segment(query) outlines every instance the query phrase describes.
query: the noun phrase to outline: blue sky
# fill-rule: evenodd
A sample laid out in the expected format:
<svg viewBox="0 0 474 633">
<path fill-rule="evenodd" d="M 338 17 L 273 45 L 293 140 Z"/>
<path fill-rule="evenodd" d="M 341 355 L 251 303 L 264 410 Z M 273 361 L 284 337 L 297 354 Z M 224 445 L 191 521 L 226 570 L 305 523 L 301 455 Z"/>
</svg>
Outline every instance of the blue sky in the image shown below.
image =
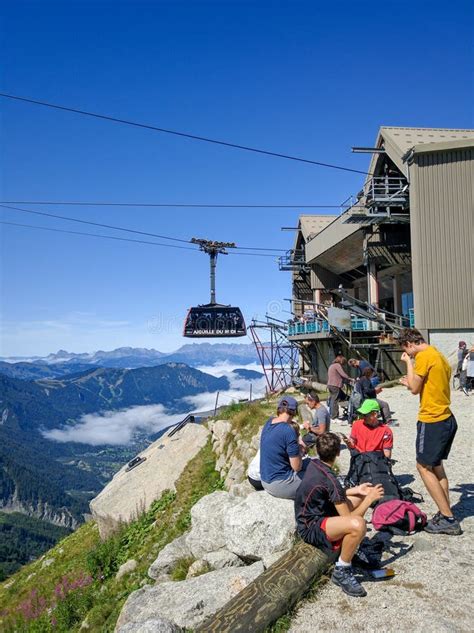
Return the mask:
<svg viewBox="0 0 474 633">
<path fill-rule="evenodd" d="M 25 2 L 18 0 L 2 3 L 2 91 L 161 126 L 363 170 L 368 166 L 368 156 L 350 154 L 351 145 L 373 145 L 379 125 L 472 128 L 472 9 L 469 2 L 332 2 L 138 2 Z M 0 179 L 1 200 L 61 200 L 244 204 L 337 204 L 360 189 L 362 175 L 260 156 L 0 99 L 2 144 Z M 62 348 L 77 352 L 131 345 L 170 351 L 187 341 L 180 336 L 187 306 L 208 301 L 208 262 L 203 255 L 186 251 L 1 226 L 2 356 L 44 354 Z M 242 246 L 290 248 L 294 234 L 280 231 L 282 226 L 296 226 L 299 207 L 281 210 L 205 210 L 79 207 L 44 207 L 40 210 L 184 238 L 199 237 L 233 241 Z M 290 291 L 289 273 L 280 273 L 273 258 L 221 256 L 218 269 L 218 301 L 241 305 L 247 319 L 264 315 L 268 307 L 284 318 Z M 77 225 L 1 210 L 2 220 L 82 231 Z M 110 231 L 83 227 L 87 231 L 119 235 Z"/>
</svg>

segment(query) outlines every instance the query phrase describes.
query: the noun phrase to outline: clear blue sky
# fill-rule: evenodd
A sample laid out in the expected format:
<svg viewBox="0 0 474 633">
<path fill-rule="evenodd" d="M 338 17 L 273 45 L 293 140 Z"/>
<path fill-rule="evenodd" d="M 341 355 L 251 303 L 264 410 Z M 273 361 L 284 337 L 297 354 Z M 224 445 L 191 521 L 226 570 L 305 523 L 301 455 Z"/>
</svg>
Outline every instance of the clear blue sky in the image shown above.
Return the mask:
<svg viewBox="0 0 474 633">
<path fill-rule="evenodd" d="M 379 125 L 472 128 L 472 3 L 467 1 L 355 2 L 196 1 L 24 2 L 2 2 L 2 91 L 359 169 L 367 168 L 368 156 L 350 154 L 351 145 L 373 145 Z M 2 200 L 74 200 L 249 204 L 337 204 L 359 190 L 363 176 L 233 150 L 0 99 L 2 141 L 0 187 Z M 62 348 L 78 352 L 129 345 L 171 350 L 183 343 L 180 327 L 188 306 L 208 300 L 207 259 L 198 253 L 2 226 L 2 355 L 44 354 Z M 300 210 L 173 210 L 47 207 L 42 210 L 184 238 L 195 236 L 234 241 L 243 246 L 290 248 L 294 234 L 281 232 L 280 226 L 296 226 Z M 247 319 L 276 309 L 290 293 L 289 273 L 280 273 L 272 258 L 227 256 L 220 259 L 218 271 L 218 301 L 241 305 Z M 82 230 L 73 224 L 2 210 L 2 220 Z"/>
</svg>

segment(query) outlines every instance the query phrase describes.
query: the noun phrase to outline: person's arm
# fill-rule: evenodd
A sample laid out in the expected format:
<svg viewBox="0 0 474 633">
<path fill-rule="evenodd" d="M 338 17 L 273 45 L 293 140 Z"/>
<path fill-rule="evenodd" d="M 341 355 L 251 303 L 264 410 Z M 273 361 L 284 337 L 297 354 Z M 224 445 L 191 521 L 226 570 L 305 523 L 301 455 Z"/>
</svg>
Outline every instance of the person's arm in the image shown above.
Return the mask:
<svg viewBox="0 0 474 633">
<path fill-rule="evenodd" d="M 302 468 L 302 463 L 301 448 L 298 437 L 295 430 L 289 426 L 285 430 L 286 434 L 285 438 L 286 444 L 286 450 L 289 460 L 290 466 L 294 472 L 299 472 Z"/>
<path fill-rule="evenodd" d="M 339 516 L 346 517 L 351 515 L 351 510 L 347 502 L 343 502 L 341 503 L 335 504 L 336 511 L 338 512 Z"/>
<path fill-rule="evenodd" d="M 359 506 L 353 510 L 351 514 L 354 516 L 358 516 L 363 517 L 370 506 L 376 501 L 380 500 L 384 494 L 384 490 L 382 485 L 378 483 L 378 485 L 371 487 L 368 493 L 362 500 Z"/>
<path fill-rule="evenodd" d="M 342 367 L 339 363 L 337 367 L 337 372 L 341 378 L 347 382 L 354 382 L 354 380 L 349 376 L 346 373 L 342 368 Z"/>
<path fill-rule="evenodd" d="M 321 435 L 325 433 L 326 431 L 326 423 L 324 422 L 320 422 L 318 426 L 313 426 L 311 429 L 313 433 L 317 435 Z"/>
<path fill-rule="evenodd" d="M 299 472 L 302 468 L 302 459 L 301 455 L 300 455 L 293 457 L 289 457 L 290 465 L 293 471 L 295 472 Z"/>
<path fill-rule="evenodd" d="M 382 446 L 383 452 L 386 458 L 391 459 L 393 444 L 393 435 L 392 431 L 389 427 L 385 427 L 384 435 L 383 440 Z"/>
<path fill-rule="evenodd" d="M 383 486 L 380 484 L 370 487 L 358 507 L 350 510 L 347 502 L 338 504 L 335 504 L 335 508 L 340 516 L 357 516 L 364 517 L 365 513 L 374 502 L 382 498 L 384 493 Z M 363 485 L 346 491 L 347 494 L 354 494 L 353 491 L 362 488 Z M 355 494 L 361 495 L 360 492 Z"/>
<path fill-rule="evenodd" d="M 420 393 L 422 389 L 424 378 L 416 373 L 414 366 L 410 357 L 405 351 L 401 356 L 401 361 L 405 362 L 407 371 L 407 375 L 400 380 L 401 384 L 405 385 L 410 390 L 412 394 L 416 395 Z"/>
</svg>

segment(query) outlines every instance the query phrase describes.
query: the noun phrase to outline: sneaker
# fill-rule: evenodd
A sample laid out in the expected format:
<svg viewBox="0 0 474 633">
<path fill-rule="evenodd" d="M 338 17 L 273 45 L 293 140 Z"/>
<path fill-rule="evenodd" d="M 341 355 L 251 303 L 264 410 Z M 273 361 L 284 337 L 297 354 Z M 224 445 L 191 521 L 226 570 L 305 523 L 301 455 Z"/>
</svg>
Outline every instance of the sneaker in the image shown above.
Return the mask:
<svg viewBox="0 0 474 633">
<path fill-rule="evenodd" d="M 367 595 L 366 591 L 360 583 L 356 579 L 353 572 L 352 566 L 344 567 L 336 565 L 331 578 L 332 582 L 341 588 L 347 595 L 354 597 L 363 597 Z"/>
<path fill-rule="evenodd" d="M 398 427 L 399 425 L 400 424 L 396 421 L 392 419 L 389 419 L 385 424 L 390 427 Z"/>
<path fill-rule="evenodd" d="M 456 519 L 453 521 L 449 521 L 439 512 L 438 512 L 429 520 L 424 528 L 425 531 L 432 534 L 439 534 L 458 535 L 462 534 L 462 530 L 460 524 Z"/>
</svg>

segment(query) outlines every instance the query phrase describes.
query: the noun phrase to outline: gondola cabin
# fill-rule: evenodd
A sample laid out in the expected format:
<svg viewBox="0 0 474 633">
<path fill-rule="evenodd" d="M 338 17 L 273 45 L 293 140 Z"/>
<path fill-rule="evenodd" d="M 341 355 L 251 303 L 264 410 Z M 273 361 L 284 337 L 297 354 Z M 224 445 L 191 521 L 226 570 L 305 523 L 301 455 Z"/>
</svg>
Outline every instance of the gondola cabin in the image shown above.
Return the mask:
<svg viewBox="0 0 474 633">
<path fill-rule="evenodd" d="M 183 335 L 188 338 L 233 337 L 240 337 L 246 335 L 246 325 L 241 311 L 238 307 L 234 307 L 217 304 L 209 304 L 190 308 L 186 317 L 185 322 Z"/>
<path fill-rule="evenodd" d="M 210 303 L 190 308 L 185 319 L 183 335 L 189 338 L 217 338 L 240 337 L 246 335 L 246 328 L 244 319 L 240 308 L 216 303 L 216 291 L 215 286 L 217 254 L 227 254 L 226 248 L 235 248 L 235 244 L 228 242 L 218 242 L 201 239 L 192 238 L 191 242 L 199 245 L 201 251 L 207 253 L 210 257 Z"/>
</svg>

